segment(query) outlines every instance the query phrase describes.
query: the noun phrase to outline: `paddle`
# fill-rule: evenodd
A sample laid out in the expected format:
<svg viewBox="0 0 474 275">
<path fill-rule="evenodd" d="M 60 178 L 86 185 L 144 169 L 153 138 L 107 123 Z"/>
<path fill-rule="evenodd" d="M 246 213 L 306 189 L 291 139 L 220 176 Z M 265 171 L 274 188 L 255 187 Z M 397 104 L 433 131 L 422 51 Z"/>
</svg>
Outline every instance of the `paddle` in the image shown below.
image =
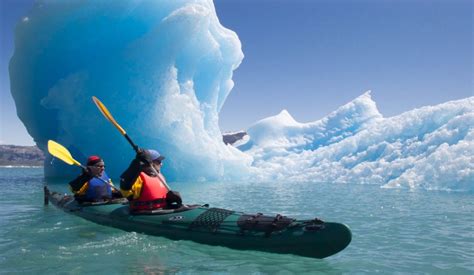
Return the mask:
<svg viewBox="0 0 474 275">
<path fill-rule="evenodd" d="M 107 120 L 111 122 L 127 140 L 131 145 L 135 151 L 135 152 L 139 153 L 139 148 L 131 139 L 127 134 L 125 130 L 120 126 L 106 107 L 97 97 L 93 96 L 92 98 L 94 102 L 98 108 Z M 170 188 L 165 181 L 161 180 L 160 176 L 159 179 L 164 185 L 168 190 L 172 190 Z M 150 166 L 154 171 L 157 175 L 158 173 L 155 168 L 151 164 Z"/>
<path fill-rule="evenodd" d="M 85 170 L 87 170 L 87 167 L 83 165 L 72 157 L 71 153 L 63 146 L 60 144 L 52 140 L 48 140 L 48 150 L 50 154 L 66 163 L 70 165 L 75 165 L 80 167 Z M 114 186 L 110 186 L 113 188 L 117 191 L 120 191 Z"/>
<path fill-rule="evenodd" d="M 52 140 L 48 140 L 48 150 L 50 154 L 66 163 L 70 165 L 75 165 L 80 167 L 84 169 L 88 169 L 72 157 L 70 153 L 65 147 L 58 143 Z"/>
<path fill-rule="evenodd" d="M 94 102 L 98 108 L 107 120 L 109 120 L 119 131 L 127 140 L 131 145 L 136 152 L 138 153 L 139 149 L 137 145 L 133 142 L 126 132 L 116 121 L 106 107 L 99 99 L 94 96 L 92 98 Z"/>
</svg>

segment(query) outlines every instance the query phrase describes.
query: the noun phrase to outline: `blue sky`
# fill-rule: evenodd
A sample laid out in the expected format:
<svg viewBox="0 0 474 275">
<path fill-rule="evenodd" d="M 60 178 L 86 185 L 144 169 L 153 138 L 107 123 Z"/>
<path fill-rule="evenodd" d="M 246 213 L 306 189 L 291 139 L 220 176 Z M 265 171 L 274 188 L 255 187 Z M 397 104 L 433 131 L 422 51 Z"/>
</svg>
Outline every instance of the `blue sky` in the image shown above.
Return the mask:
<svg viewBox="0 0 474 275">
<path fill-rule="evenodd" d="M 221 24 L 237 33 L 241 41 L 245 58 L 234 74 L 235 86 L 224 105 L 219 119 L 222 131 L 245 129 L 258 120 L 278 113 L 285 108 L 300 122 L 316 121 L 367 90 L 372 90 L 372 96 L 384 117 L 392 116 L 421 106 L 438 104 L 451 100 L 473 96 L 473 2 L 469 0 L 412 0 L 387 1 L 381 0 L 334 0 L 330 1 L 292 0 L 216 0 L 215 5 Z M 15 24 L 30 8 L 33 1 L 28 0 L 0 0 L 2 42 L 0 71 L 1 107 L 1 129 L 0 144 L 32 144 L 32 140 L 16 116 L 14 104 L 9 91 L 8 62 L 13 52 L 13 29 Z"/>
</svg>

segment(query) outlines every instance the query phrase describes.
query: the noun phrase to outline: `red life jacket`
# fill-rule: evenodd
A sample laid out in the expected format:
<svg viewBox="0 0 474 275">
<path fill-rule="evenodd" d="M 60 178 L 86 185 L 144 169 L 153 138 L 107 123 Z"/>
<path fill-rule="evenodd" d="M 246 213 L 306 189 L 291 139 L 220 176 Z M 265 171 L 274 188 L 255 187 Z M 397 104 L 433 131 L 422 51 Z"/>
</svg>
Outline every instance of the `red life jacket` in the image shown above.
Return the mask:
<svg viewBox="0 0 474 275">
<path fill-rule="evenodd" d="M 158 174 L 158 177 L 152 177 L 143 172 L 142 171 L 139 175 L 142 181 L 142 186 L 140 196 L 139 198 L 130 202 L 130 210 L 151 210 L 166 207 L 166 200 L 165 200 L 168 190 L 164 184 L 163 185 L 164 179 L 161 174 Z"/>
</svg>

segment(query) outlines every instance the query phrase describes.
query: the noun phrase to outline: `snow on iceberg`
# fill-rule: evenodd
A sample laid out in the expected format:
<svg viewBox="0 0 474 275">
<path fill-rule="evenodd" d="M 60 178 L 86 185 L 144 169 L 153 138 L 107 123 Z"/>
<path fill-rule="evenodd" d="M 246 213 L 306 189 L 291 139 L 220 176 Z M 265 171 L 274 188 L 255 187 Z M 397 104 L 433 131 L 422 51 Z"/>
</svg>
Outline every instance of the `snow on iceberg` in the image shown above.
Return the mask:
<svg viewBox="0 0 474 275">
<path fill-rule="evenodd" d="M 237 177 L 248 170 L 251 158 L 231 146 L 224 145 L 218 124 L 218 114 L 233 85 L 232 74 L 243 58 L 240 41 L 235 33 L 220 25 L 212 0 L 122 1 L 85 1 L 81 0 L 61 1 L 37 1 L 25 20 L 18 23 L 15 34 L 15 51 L 10 63 L 11 91 L 16 104 L 18 115 L 39 147 L 45 151 L 47 139 L 54 139 L 68 148 L 76 159 L 83 162 L 89 154 L 99 154 L 106 160 L 109 174 L 118 176 L 127 166 L 134 154 L 133 150 L 114 128 L 103 118 L 91 101 L 91 96 L 95 95 L 104 102 L 117 120 L 140 147 L 158 149 L 168 158 L 164 169 L 170 180 L 197 179 L 206 180 Z M 77 168 L 67 167 L 59 161 L 48 159 L 45 163 L 46 176 L 70 175 L 77 172 Z"/>
<path fill-rule="evenodd" d="M 474 191 L 474 97 L 413 110 L 394 117 L 385 118 L 378 112 L 375 103 L 367 92 L 319 121 L 304 124 L 296 122 L 286 110 L 275 116 L 261 120 L 248 129 L 250 140 L 239 148 L 254 157 L 253 165 L 258 171 L 256 176 L 263 180 L 312 181 L 375 184 L 385 187 L 400 187 L 442 190 Z"/>
</svg>

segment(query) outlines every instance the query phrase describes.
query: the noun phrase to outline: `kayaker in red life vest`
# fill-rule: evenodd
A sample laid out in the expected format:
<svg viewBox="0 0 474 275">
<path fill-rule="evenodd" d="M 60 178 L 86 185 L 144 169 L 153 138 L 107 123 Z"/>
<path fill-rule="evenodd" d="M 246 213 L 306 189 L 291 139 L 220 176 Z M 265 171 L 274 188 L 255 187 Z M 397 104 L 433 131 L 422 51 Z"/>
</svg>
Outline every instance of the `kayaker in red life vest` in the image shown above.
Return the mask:
<svg viewBox="0 0 474 275">
<path fill-rule="evenodd" d="M 115 187 L 105 171 L 105 164 L 102 158 L 98 156 L 90 156 L 87 161 L 87 168 L 82 171 L 81 175 L 80 175 L 69 183 L 71 190 L 74 194 L 76 200 L 80 202 L 94 202 L 113 199 L 121 197 L 121 195 Z"/>
<path fill-rule="evenodd" d="M 139 149 L 135 159 L 131 163 L 127 170 L 121 174 L 121 184 L 120 184 L 122 195 L 128 199 L 130 203 L 130 211 L 144 211 L 165 208 L 178 208 L 182 205 L 180 196 L 178 192 L 168 190 L 165 178 L 161 172 L 161 168 L 165 157 L 155 150 L 147 150 Z"/>
</svg>

